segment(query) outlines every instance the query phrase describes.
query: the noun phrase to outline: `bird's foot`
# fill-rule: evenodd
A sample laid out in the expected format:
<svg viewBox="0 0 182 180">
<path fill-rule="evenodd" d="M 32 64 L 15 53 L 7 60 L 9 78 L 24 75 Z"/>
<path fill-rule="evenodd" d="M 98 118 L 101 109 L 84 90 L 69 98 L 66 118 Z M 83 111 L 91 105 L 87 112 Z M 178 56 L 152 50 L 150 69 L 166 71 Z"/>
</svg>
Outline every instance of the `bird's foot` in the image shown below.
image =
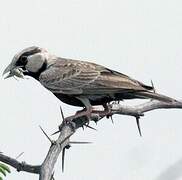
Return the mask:
<svg viewBox="0 0 182 180">
<path fill-rule="evenodd" d="M 91 112 L 98 114 L 99 114 L 100 117 L 107 117 L 108 118 L 112 116 L 111 106 L 110 108 L 109 104 L 105 104 L 103 105 L 104 109 L 105 110 L 100 111 L 102 110 L 98 111 L 100 110 L 94 110 Z"/>
<path fill-rule="evenodd" d="M 85 116 L 87 119 L 88 123 L 87 123 L 88 125 L 91 118 L 92 108 L 91 106 L 91 108 L 80 110 L 82 111 L 77 111 L 75 115 L 70 116 L 64 119 L 66 123 L 68 123 L 74 120 L 75 119 Z"/>
</svg>

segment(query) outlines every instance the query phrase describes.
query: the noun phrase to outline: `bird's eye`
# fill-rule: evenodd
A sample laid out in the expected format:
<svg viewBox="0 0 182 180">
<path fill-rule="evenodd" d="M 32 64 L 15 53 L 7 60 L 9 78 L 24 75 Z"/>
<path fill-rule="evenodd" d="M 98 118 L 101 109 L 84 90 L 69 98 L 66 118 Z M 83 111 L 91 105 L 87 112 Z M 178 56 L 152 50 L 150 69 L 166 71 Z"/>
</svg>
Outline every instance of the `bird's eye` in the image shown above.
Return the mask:
<svg viewBox="0 0 182 180">
<path fill-rule="evenodd" d="M 21 56 L 16 63 L 17 66 L 25 66 L 28 60 L 27 61 L 27 56 Z"/>
<path fill-rule="evenodd" d="M 23 63 L 27 61 L 27 57 L 25 56 L 21 56 L 20 61 Z"/>
</svg>

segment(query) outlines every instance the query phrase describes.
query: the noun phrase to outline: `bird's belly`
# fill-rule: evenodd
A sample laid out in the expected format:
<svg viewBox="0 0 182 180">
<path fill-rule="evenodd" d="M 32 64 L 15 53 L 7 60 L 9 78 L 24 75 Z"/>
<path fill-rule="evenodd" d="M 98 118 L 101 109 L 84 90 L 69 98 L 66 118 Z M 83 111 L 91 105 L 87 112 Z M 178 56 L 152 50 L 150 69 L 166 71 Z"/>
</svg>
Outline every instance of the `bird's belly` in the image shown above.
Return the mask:
<svg viewBox="0 0 182 180">
<path fill-rule="evenodd" d="M 54 93 L 54 94 L 58 99 L 67 104 L 75 106 L 79 106 L 83 107 L 84 106 L 80 100 L 73 96 L 67 95 L 66 94 Z"/>
<path fill-rule="evenodd" d="M 84 106 L 80 100 L 76 98 L 76 96 L 69 95 L 57 93 L 54 93 L 55 96 L 60 100 L 65 103 L 70 105 L 84 107 Z M 87 95 L 87 96 L 85 95 L 86 98 L 88 98 L 92 106 L 93 105 L 102 105 L 109 102 L 113 100 L 114 99 L 109 96 L 105 95 Z"/>
<path fill-rule="evenodd" d="M 89 97 L 88 95 L 88 99 L 90 100 L 91 105 L 102 105 L 114 100 L 111 96 L 107 95 L 90 95 Z"/>
</svg>

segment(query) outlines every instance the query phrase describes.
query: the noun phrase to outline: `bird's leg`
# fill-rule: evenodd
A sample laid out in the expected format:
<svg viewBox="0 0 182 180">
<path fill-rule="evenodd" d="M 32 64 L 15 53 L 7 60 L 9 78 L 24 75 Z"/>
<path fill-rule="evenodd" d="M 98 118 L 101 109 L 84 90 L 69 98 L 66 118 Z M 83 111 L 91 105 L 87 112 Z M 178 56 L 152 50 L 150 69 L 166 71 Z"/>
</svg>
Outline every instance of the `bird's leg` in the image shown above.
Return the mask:
<svg viewBox="0 0 182 180">
<path fill-rule="evenodd" d="M 82 110 L 75 111 L 77 112 L 74 114 L 78 114 L 84 111 L 86 111 L 86 110 L 85 106 Z"/>
<path fill-rule="evenodd" d="M 110 104 L 103 104 L 104 109 L 104 113 L 105 113 L 107 118 L 112 117 L 111 108 L 109 105 Z"/>
<path fill-rule="evenodd" d="M 111 115 L 112 117 L 111 109 L 109 105 L 110 104 L 103 104 L 104 110 L 102 111 L 94 110 L 91 112 L 96 113 L 97 113 L 101 116 L 106 116 L 108 119 Z"/>
<path fill-rule="evenodd" d="M 82 97 L 81 96 L 76 98 L 78 99 L 82 102 L 85 107 L 84 111 L 78 112 L 77 111 L 77 115 L 80 117 L 81 116 L 85 116 L 89 119 L 87 120 L 90 120 L 92 111 L 93 109 L 88 98 Z"/>
<path fill-rule="evenodd" d="M 90 103 L 89 99 L 88 99 L 84 97 L 80 97 L 82 96 L 76 98 L 78 99 L 82 102 L 85 107 L 86 108 L 80 111 L 77 111 L 77 113 L 75 115 L 65 118 L 65 120 L 70 122 L 71 121 L 76 118 L 83 117 L 81 116 L 86 116 L 88 120 L 88 122 L 89 122 L 91 115 L 93 109 Z"/>
</svg>

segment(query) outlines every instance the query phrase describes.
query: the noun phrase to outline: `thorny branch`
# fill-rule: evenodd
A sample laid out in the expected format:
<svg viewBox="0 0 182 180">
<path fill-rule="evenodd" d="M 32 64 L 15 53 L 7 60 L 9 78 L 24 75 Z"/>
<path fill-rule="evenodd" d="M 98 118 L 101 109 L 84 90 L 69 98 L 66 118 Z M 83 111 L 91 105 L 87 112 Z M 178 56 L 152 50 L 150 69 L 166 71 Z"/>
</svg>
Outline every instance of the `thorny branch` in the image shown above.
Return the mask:
<svg viewBox="0 0 182 180">
<path fill-rule="evenodd" d="M 62 123 L 59 127 L 59 131 L 57 132 L 60 132 L 58 139 L 56 141 L 52 141 L 50 137 L 45 133 L 42 128 L 41 128 L 43 132 L 49 140 L 50 142 L 51 140 L 51 145 L 48 152 L 46 157 L 42 164 L 37 166 L 33 166 L 25 163 L 26 162 L 20 162 L 15 159 L 11 158 L 0 153 L 0 161 L 1 161 L 17 169 L 17 171 L 25 171 L 31 173 L 39 174 L 39 180 L 50 180 L 54 179 L 53 174 L 54 167 L 59 155 L 61 152 L 65 153 L 65 149 L 70 147 L 71 142 L 69 141 L 70 137 L 74 134 L 77 129 L 86 125 L 88 128 L 88 122 L 87 118 L 83 116 L 84 117 L 76 118 L 71 122 L 69 123 L 62 122 Z M 110 111 L 109 117 L 110 115 L 111 117 L 115 114 L 132 116 L 136 118 L 138 127 L 140 133 L 141 135 L 141 132 L 139 124 L 139 118 L 145 114 L 143 113 L 157 109 L 164 109 L 177 108 L 182 109 L 182 101 L 176 101 L 168 103 L 163 102 L 155 100 L 154 100 L 134 106 L 130 106 L 121 104 L 111 104 L 109 105 Z M 93 113 L 91 115 L 91 120 L 96 122 L 100 120 L 106 116 L 105 114 L 99 113 L 100 109 L 94 109 Z M 62 118 L 64 119 L 63 113 L 61 109 Z M 76 143 L 80 143 L 78 142 L 73 142 Z M 64 161 L 63 164 L 64 166 Z"/>
</svg>

